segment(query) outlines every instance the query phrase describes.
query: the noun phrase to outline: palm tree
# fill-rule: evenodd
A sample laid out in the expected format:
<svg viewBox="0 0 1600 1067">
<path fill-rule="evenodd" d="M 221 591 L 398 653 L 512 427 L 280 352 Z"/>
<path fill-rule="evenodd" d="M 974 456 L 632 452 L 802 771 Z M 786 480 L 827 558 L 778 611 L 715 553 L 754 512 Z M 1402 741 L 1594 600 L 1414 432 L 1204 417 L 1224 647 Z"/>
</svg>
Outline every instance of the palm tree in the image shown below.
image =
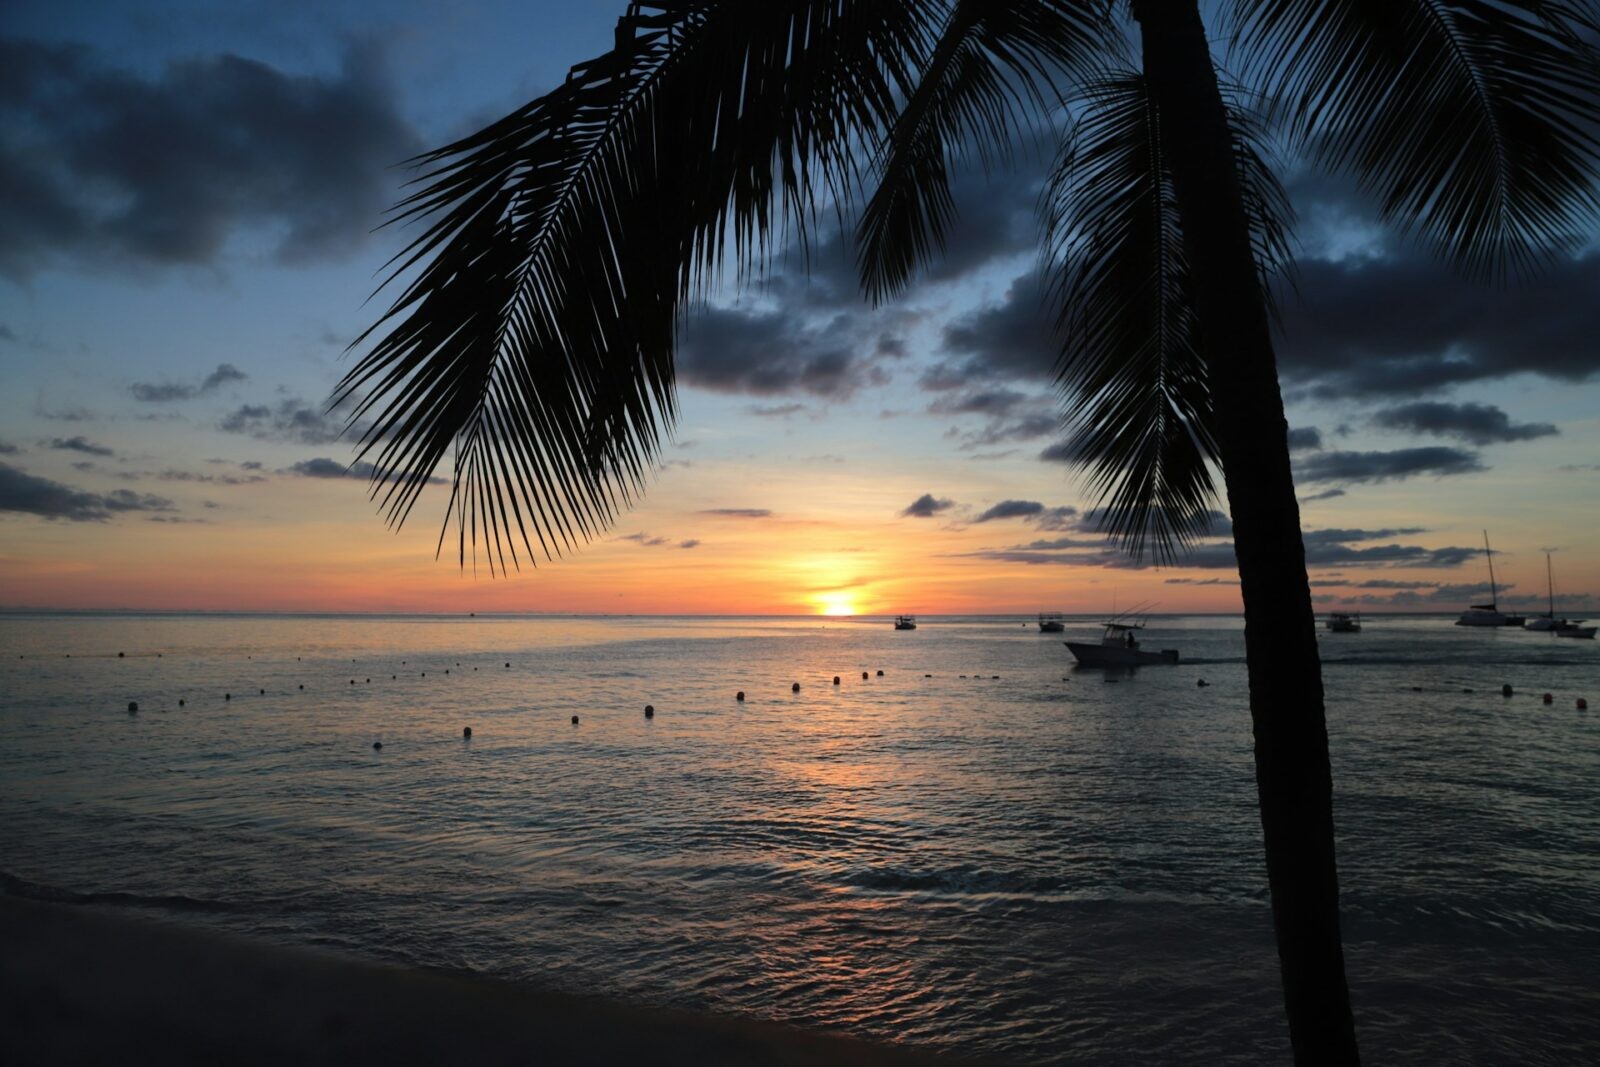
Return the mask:
<svg viewBox="0 0 1600 1067">
<path fill-rule="evenodd" d="M 1314 624 L 1272 340 L 1269 273 L 1285 261 L 1286 203 L 1259 146 L 1268 127 L 1314 161 L 1356 176 L 1392 222 L 1469 271 L 1495 277 L 1561 250 L 1596 206 L 1596 15 L 1588 0 L 1240 0 L 1229 55 L 1248 90 L 1226 86 L 1195 0 L 660 0 L 630 5 L 608 53 L 574 68 L 561 86 L 472 136 L 421 157 L 426 173 L 396 216 L 426 223 L 390 276 L 400 295 L 362 340 L 376 339 L 335 392 L 367 426 L 360 452 L 376 463 L 373 487 L 393 525 L 405 521 L 429 475 L 453 452 L 453 488 L 439 545 L 454 521 L 461 561 L 483 550 L 493 570 L 564 553 L 606 527 L 639 491 L 674 415 L 673 352 L 686 310 L 729 269 L 756 273 L 785 239 L 807 244 L 820 218 L 865 199 L 857 234 L 863 290 L 874 302 L 892 297 L 938 251 L 954 212 L 947 166 L 963 150 L 1000 160 L 1022 125 L 1046 115 L 1066 128 L 1047 196 L 1047 255 L 1063 342 L 1058 378 L 1078 457 L 1102 500 L 1106 530 L 1132 551 L 1171 555 L 1205 530 L 1214 467 L 1223 473 L 1242 588 L 1260 811 L 1291 1041 L 1298 1063 L 1358 1061 L 1340 940 L 1329 759 Z"/>
</svg>

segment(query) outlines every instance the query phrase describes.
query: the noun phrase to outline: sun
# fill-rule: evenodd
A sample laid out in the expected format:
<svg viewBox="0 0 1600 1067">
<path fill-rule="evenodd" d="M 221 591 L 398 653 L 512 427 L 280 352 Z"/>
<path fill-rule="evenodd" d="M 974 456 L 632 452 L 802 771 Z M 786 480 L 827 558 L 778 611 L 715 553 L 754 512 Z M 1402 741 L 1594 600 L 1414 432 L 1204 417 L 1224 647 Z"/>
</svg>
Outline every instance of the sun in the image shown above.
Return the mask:
<svg viewBox="0 0 1600 1067">
<path fill-rule="evenodd" d="M 823 593 L 814 598 L 818 606 L 818 613 L 827 616 L 852 616 L 856 614 L 855 598 L 852 594 L 844 593 Z"/>
</svg>

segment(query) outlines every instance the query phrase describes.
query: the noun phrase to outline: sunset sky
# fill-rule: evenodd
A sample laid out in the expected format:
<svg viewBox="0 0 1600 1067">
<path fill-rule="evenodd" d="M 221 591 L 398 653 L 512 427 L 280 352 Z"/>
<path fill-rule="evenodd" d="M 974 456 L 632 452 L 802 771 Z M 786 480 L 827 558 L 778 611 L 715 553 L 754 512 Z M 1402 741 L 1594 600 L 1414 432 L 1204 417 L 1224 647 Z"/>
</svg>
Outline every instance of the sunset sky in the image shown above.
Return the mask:
<svg viewBox="0 0 1600 1067">
<path fill-rule="evenodd" d="M 1039 299 L 1035 205 L 1044 162 L 1026 152 L 1015 172 L 965 175 L 958 190 L 964 217 L 943 262 L 901 299 L 876 311 L 863 302 L 836 231 L 807 271 L 791 256 L 761 286 L 723 292 L 690 321 L 678 360 L 680 419 L 649 493 L 608 535 L 569 557 L 498 579 L 434 553 L 449 488 L 431 487 L 400 534 L 386 530 L 326 398 L 350 359 L 344 348 L 385 306 L 367 297 L 407 230 L 374 231 L 400 192 L 405 157 L 473 130 L 556 84 L 571 65 L 610 47 L 616 2 L 177 3 L 7 3 L 0 31 L 0 607 L 710 613 L 1093 612 L 1146 599 L 1165 612 L 1239 609 L 1227 522 L 1183 564 L 1155 570 L 1105 547 L 1085 513 L 1094 504 L 1065 462 L 1051 375 L 1055 349 Z M 1318 605 L 1380 610 L 1458 610 L 1485 591 L 1481 529 L 1489 528 L 1507 604 L 1544 605 L 1544 551 L 1553 552 L 1559 603 L 1596 606 L 1600 587 L 1600 236 L 1535 280 L 1494 287 L 1461 280 L 1384 228 L 1350 183 L 1286 162 L 1282 175 L 1299 214 L 1298 292 L 1285 295 L 1279 351 Z"/>
</svg>

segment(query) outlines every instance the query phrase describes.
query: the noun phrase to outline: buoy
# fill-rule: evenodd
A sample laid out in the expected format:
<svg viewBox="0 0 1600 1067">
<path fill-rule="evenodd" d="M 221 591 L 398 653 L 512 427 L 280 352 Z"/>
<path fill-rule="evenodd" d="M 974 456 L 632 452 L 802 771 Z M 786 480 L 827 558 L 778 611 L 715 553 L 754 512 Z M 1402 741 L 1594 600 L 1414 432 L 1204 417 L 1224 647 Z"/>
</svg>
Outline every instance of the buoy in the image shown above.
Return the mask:
<svg viewBox="0 0 1600 1067">
<path fill-rule="evenodd" d="M 578 725 L 580 720 L 578 715 L 573 715 L 571 718 L 571 723 L 574 725 Z"/>
<path fill-rule="evenodd" d="M 422 677 L 426 677 L 426 672 L 421 672 L 420 676 Z"/>
<path fill-rule="evenodd" d="M 736 701 L 743 702 L 745 699 L 745 695 L 744 691 L 738 691 L 735 696 Z"/>
<path fill-rule="evenodd" d="M 448 675 L 450 672 L 449 668 L 445 669 L 444 673 Z"/>
<path fill-rule="evenodd" d="M 231 693 L 225 693 L 224 697 L 225 701 L 231 701 Z"/>
<path fill-rule="evenodd" d="M 1587 710 L 1588 706 L 1587 700 L 1584 698 L 1577 698 L 1576 703 L 1576 710 Z"/>
<path fill-rule="evenodd" d="M 265 691 L 263 687 L 261 690 L 260 688 L 260 695 L 264 695 Z"/>
<path fill-rule="evenodd" d="M 840 676 L 833 676 L 833 685 L 840 685 L 841 681 Z"/>
<path fill-rule="evenodd" d="M 119 651 L 118 656 L 118 658 L 123 658 L 125 657 L 125 653 Z"/>
<path fill-rule="evenodd" d="M 881 677 L 884 675 L 884 671 L 880 669 L 876 671 L 876 676 Z"/>
<path fill-rule="evenodd" d="M 801 688 L 800 683 L 794 682 L 791 688 L 793 692 L 799 692 Z"/>
<path fill-rule="evenodd" d="M 646 705 L 644 709 L 644 714 L 646 718 L 653 718 L 655 711 L 653 705 Z"/>
<path fill-rule="evenodd" d="M 933 676 L 930 674 L 925 674 L 924 677 L 926 678 L 930 678 Z"/>
<path fill-rule="evenodd" d="M 1465 694 L 1470 694 L 1474 693 L 1474 690 L 1470 688 L 1464 688 L 1460 691 Z"/>
<path fill-rule="evenodd" d="M 1553 695 L 1547 692 L 1542 695 L 1542 702 L 1547 705 L 1553 704 Z"/>
<path fill-rule="evenodd" d="M 505 668 L 509 668 L 510 666 L 509 662 L 505 663 Z"/>
<path fill-rule="evenodd" d="M 370 684 L 370 677 L 368 678 L 366 678 L 365 682 L 368 684 Z"/>
<path fill-rule="evenodd" d="M 178 707 L 185 707 L 185 700 L 181 698 L 178 702 Z"/>
<path fill-rule="evenodd" d="M 304 690 L 304 685 L 300 683 L 299 688 L 300 690 Z"/>
<path fill-rule="evenodd" d="M 993 675 L 995 676 L 992 676 L 991 680 L 999 680 L 1000 676 L 997 675 Z"/>
<path fill-rule="evenodd" d="M 1423 687 L 1418 686 L 1412 686 L 1410 691 L 1417 692 L 1421 692 Z"/>
<path fill-rule="evenodd" d="M 350 685 L 354 685 L 356 680 L 352 679 L 351 679 L 349 683 Z"/>
<path fill-rule="evenodd" d="M 862 671 L 862 679 L 865 680 L 869 678 L 868 672 Z"/>
<path fill-rule="evenodd" d="M 137 702 L 129 702 L 127 711 L 130 713 L 136 713 L 138 710 L 138 706 Z"/>
<path fill-rule="evenodd" d="M 966 679 L 968 676 L 964 674 L 959 676 L 960 679 Z"/>
<path fill-rule="evenodd" d="M 1197 680 L 1197 687 L 1208 687 L 1210 683 L 1203 678 Z"/>
<path fill-rule="evenodd" d="M 463 728 L 463 738 L 470 739 L 473 734 L 472 727 L 468 726 Z"/>
<path fill-rule="evenodd" d="M 1501 688 L 1501 693 L 1503 697 L 1511 697 L 1513 694 L 1513 687 L 1509 684 L 1503 684 Z"/>
<path fill-rule="evenodd" d="M 381 741 L 375 741 L 371 747 L 375 750 L 381 750 L 383 746 Z"/>
</svg>

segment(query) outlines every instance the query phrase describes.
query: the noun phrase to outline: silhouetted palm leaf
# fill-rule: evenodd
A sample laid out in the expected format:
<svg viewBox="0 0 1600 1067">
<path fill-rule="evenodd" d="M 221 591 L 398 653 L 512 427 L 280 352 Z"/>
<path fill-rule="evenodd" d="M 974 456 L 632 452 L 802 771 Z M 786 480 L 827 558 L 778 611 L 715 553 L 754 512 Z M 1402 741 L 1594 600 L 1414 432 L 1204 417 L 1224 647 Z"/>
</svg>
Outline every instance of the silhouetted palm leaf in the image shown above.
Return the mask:
<svg viewBox="0 0 1600 1067">
<path fill-rule="evenodd" d="M 1193 304 L 1181 222 L 1164 153 L 1160 116 L 1137 72 L 1110 72 L 1084 89 L 1080 119 L 1046 187 L 1053 296 L 1060 305 L 1057 326 L 1064 343 L 1058 369 L 1073 457 L 1085 469 L 1102 527 L 1137 557 L 1148 548 L 1163 562 L 1208 530 L 1216 490 L 1210 467 L 1218 462 L 1206 365 Z M 1256 146 L 1257 129 L 1237 107 L 1231 115 L 1238 165 L 1265 297 L 1267 273 L 1287 266 L 1289 205 Z"/>
<path fill-rule="evenodd" d="M 877 184 L 857 227 L 863 290 L 875 303 L 902 291 L 913 270 L 940 250 L 956 209 L 949 190 L 948 162 L 952 155 L 970 148 L 987 162 L 1010 153 L 1019 119 L 1056 99 L 1042 95 L 1055 77 L 1099 63 L 1115 37 L 1106 0 L 956 0 L 949 10 L 933 52 L 880 151 Z"/>
<path fill-rule="evenodd" d="M 462 559 L 483 540 L 493 569 L 519 565 L 518 539 L 532 558 L 534 538 L 547 558 L 600 531 L 641 487 L 674 412 L 672 355 L 683 304 L 731 257 L 742 268 L 771 251 L 780 221 L 803 233 L 819 203 L 847 200 L 856 177 L 853 161 L 892 122 L 895 101 L 910 91 L 907 57 L 926 53 L 925 12 L 912 0 L 636 3 L 619 23 L 614 50 L 574 69 L 562 86 L 479 133 L 422 157 L 424 187 L 400 207 L 400 218 L 427 217 L 429 225 L 397 262 L 391 281 L 415 267 L 418 272 L 377 325 L 389 330 L 343 379 L 335 401 L 360 395 L 350 421 L 372 414 L 360 451 L 375 462 L 374 495 L 381 493 L 391 524 L 403 523 L 430 473 L 454 446 L 453 506 Z"/>
<path fill-rule="evenodd" d="M 1280 98 L 1292 132 L 1326 164 L 1353 172 L 1378 199 L 1385 219 L 1433 242 L 1450 258 L 1475 273 L 1490 275 L 1527 267 L 1587 236 L 1586 224 L 1595 209 L 1600 143 L 1596 138 L 1595 86 L 1600 79 L 1594 44 L 1599 33 L 1593 3 L 1517 0 L 1235 0 L 1245 72 L 1260 80 L 1265 93 Z"/>
</svg>

